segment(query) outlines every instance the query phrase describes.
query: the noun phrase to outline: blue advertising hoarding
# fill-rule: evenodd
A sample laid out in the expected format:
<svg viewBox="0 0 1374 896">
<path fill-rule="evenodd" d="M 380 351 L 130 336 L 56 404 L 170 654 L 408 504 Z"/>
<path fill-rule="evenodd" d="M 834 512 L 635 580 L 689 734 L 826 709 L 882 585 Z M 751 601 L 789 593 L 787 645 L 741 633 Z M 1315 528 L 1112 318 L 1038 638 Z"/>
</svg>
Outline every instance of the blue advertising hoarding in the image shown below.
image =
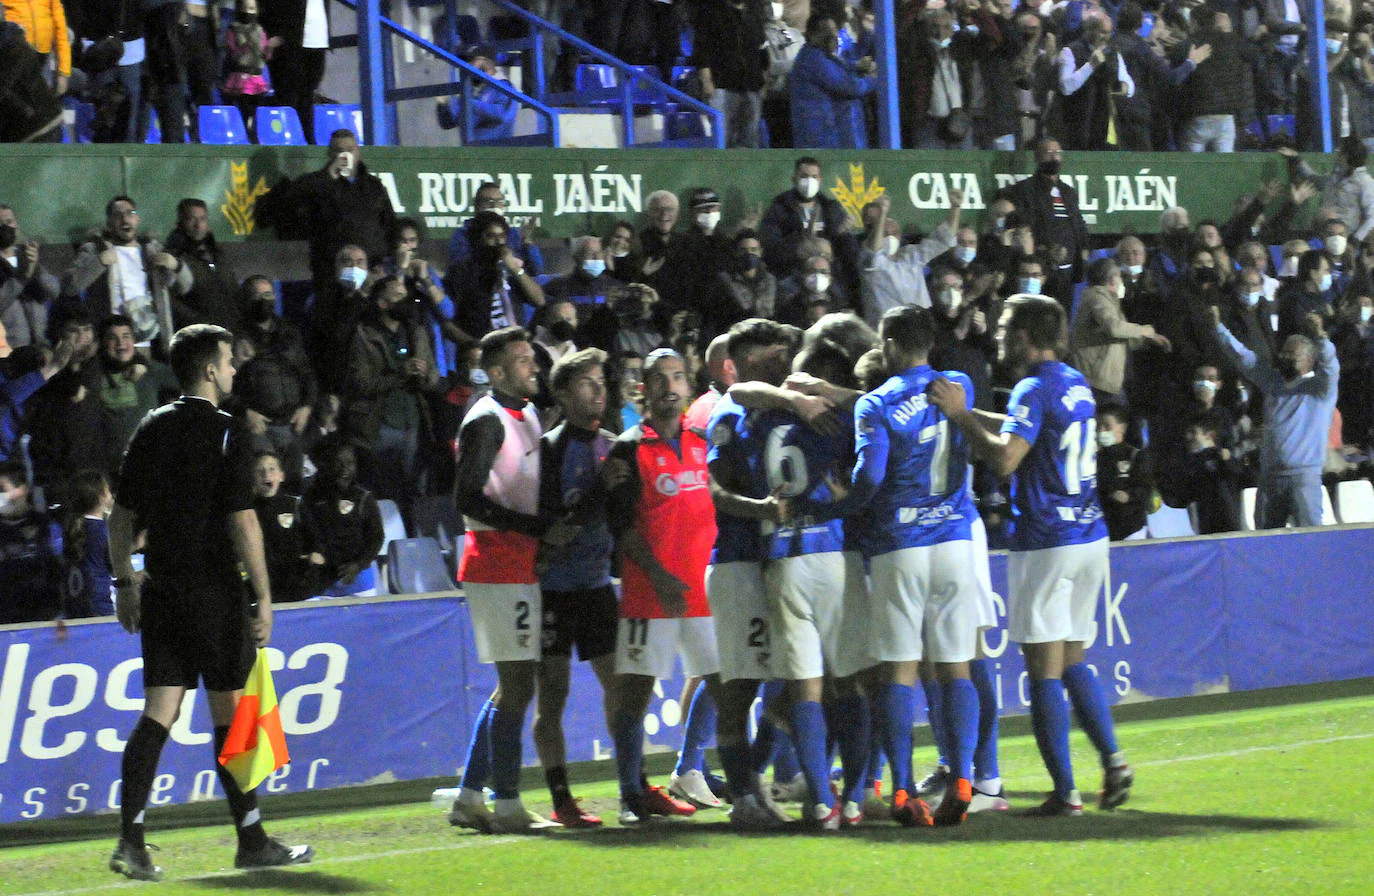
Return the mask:
<svg viewBox="0 0 1374 896">
<path fill-rule="evenodd" d="M 1088 658 L 1116 703 L 1374 676 L 1374 627 L 1365 623 L 1374 613 L 1374 527 L 1350 527 L 1118 545 L 1112 548 L 1112 575 L 1102 596 Z M 464 760 L 471 724 L 496 682 L 493 668 L 477 664 L 467 606 L 456 597 L 299 604 L 279 609 L 270 654 L 292 763 L 261 786 L 270 794 L 457 774 Z M 0 823 L 111 811 L 118 807 L 120 752 L 142 706 L 138 641 L 107 620 L 59 629 L 49 625 L 0 631 Z M 211 763 L 211 729 L 205 704 L 190 697 L 171 733 L 151 800 L 155 806 L 221 796 Z M 569 761 L 610 758 L 599 687 L 589 665 L 575 662 L 565 729 Z M 1021 656 L 999 625 L 984 635 L 1003 714 L 1026 713 L 1030 701 Z M 681 734 L 680 677 L 659 683 L 645 724 L 650 750 L 676 750 Z M 994 588 L 1004 594 L 1006 555 L 992 558 Z M 536 762 L 532 746 L 526 746 L 525 762 Z"/>
</svg>

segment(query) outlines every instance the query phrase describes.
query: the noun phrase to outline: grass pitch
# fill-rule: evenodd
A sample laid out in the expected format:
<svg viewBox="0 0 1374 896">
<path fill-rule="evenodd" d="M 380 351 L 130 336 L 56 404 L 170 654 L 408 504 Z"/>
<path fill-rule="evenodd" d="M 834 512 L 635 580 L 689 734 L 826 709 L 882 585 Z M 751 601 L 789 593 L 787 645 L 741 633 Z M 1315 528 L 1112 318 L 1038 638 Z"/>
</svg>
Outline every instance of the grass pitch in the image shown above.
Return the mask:
<svg viewBox="0 0 1374 896">
<path fill-rule="evenodd" d="M 298 869 L 244 873 L 232 870 L 233 846 L 222 804 L 150 812 L 149 841 L 162 847 L 154 858 L 168 873 L 162 884 L 132 884 L 104 869 L 118 825 L 112 816 L 1 830 L 0 894 L 99 893 L 154 886 L 162 894 L 245 890 L 264 894 L 437 893 L 754 896 L 863 894 L 927 889 L 955 893 L 1082 893 L 1115 894 L 1367 893 L 1374 881 L 1374 699 L 1365 683 L 1357 696 L 1129 722 L 1119 725 L 1119 738 L 1137 770 L 1136 787 L 1126 808 L 1076 819 L 1029 819 L 1015 813 L 1038 803 L 1049 786 L 1030 736 L 1003 736 L 1000 761 L 1013 812 L 972 816 L 962 828 L 907 830 L 886 822 L 867 822 L 858 831 L 826 834 L 791 832 L 739 835 L 728 830 L 724 814 L 712 810 L 630 831 L 615 827 L 614 785 L 608 782 L 574 785 L 585 805 L 609 818 L 605 830 L 524 837 L 488 836 L 453 828 L 427 802 L 428 783 L 386 791 L 374 788 L 263 800 L 270 833 L 287 842 L 311 842 L 319 853 L 315 864 Z M 1084 737 L 1074 732 L 1074 762 L 1086 800 L 1101 775 Z M 548 810 L 546 791 L 530 786 L 526 798 L 535 809 Z M 407 801 L 368 806 L 369 797 Z"/>
</svg>

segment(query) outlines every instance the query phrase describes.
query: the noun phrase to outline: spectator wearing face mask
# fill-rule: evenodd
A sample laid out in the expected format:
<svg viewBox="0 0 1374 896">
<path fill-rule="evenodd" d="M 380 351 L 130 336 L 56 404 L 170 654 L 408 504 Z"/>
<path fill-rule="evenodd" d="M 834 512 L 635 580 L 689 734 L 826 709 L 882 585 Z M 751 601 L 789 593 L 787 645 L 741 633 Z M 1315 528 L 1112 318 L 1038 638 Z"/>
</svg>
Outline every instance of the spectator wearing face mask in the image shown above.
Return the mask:
<svg viewBox="0 0 1374 896">
<path fill-rule="evenodd" d="M 910 304 L 920 307 L 930 307 L 931 299 L 924 275 L 926 266 L 949 251 L 953 246 L 961 215 L 963 195 L 959 190 L 951 191 L 951 207 L 948 217 L 917 245 L 902 245 L 900 224 L 890 217 L 891 199 L 885 194 L 864 208 L 863 212 L 867 230 L 859 257 L 860 268 L 861 312 L 866 322 L 875 327 L 888 309 Z"/>
<path fill-rule="evenodd" d="M 1099 403 L 1122 401 L 1128 353 L 1149 345 L 1168 353 L 1172 347 L 1168 338 L 1156 332 L 1153 326 L 1130 323 L 1121 312 L 1125 289 L 1118 265 L 1110 259 L 1099 259 L 1088 266 L 1088 286 L 1083 293 L 1070 329 L 1069 344 L 1069 361 L 1083 373 Z"/>
<path fill-rule="evenodd" d="M 1186 419 L 1208 418 L 1215 430 L 1215 444 L 1224 449 L 1233 449 L 1237 441 L 1236 416 L 1232 407 L 1220 400 L 1224 385 L 1219 366 L 1211 364 L 1205 364 L 1197 367 L 1193 374 L 1191 390 L 1182 416 Z M 1228 390 L 1234 399 L 1236 390 Z"/>
<path fill-rule="evenodd" d="M 794 293 L 779 297 L 776 320 L 805 329 L 825 314 L 833 310 L 841 310 L 844 306 L 832 291 L 833 279 L 829 260 L 819 254 L 807 260 L 803 265 L 799 287 Z"/>
<path fill-rule="evenodd" d="M 1004 189 L 1001 195 L 1010 200 L 1031 228 L 1036 249 L 1047 254 L 1051 267 L 1046 273 L 1047 279 L 1044 294 L 1055 298 L 1068 313 L 1071 309 L 1073 283 L 1079 281 L 1089 245 L 1087 227 L 1078 205 L 1077 191 L 1060 177 L 1063 152 L 1058 141 L 1048 137 L 1037 142 L 1035 158 L 1037 167 L 1033 175 Z"/>
<path fill-rule="evenodd" d="M 1097 447 L 1098 488 L 1110 540 L 1116 541 L 1145 539 L 1147 515 L 1155 509 L 1155 496 L 1153 462 L 1150 453 L 1125 441 L 1129 418 L 1126 407 L 1118 403 L 1108 402 L 1097 405 Z"/>
<path fill-rule="evenodd" d="M 949 268 L 935 268 L 930 279 L 935 327 L 935 337 L 929 358 L 930 365 L 937 370 L 956 370 L 968 376 L 972 384 L 976 409 L 994 411 L 989 359 L 996 357 L 996 343 L 988 323 L 990 303 L 971 297 L 965 292 L 962 277 Z"/>
<path fill-rule="evenodd" d="M 795 160 L 792 176 L 792 188 L 774 197 L 764 214 L 759 227 L 765 262 L 777 278 L 782 279 L 798 271 L 800 261 L 796 253 L 798 244 L 807 237 L 821 237 L 830 241 L 835 251 L 837 262 L 842 266 L 855 258 L 857 252 L 849 227 L 848 215 L 839 201 L 822 190 L 822 166 L 816 158 L 805 156 Z"/>
<path fill-rule="evenodd" d="M 1277 297 L 1279 318 L 1278 339 L 1285 340 L 1291 335 L 1301 332 L 1307 315 L 1315 313 L 1321 317 L 1324 324 L 1332 320 L 1334 312 L 1334 283 L 1329 260 L 1323 250 L 1309 249 L 1300 256 L 1296 276 L 1280 288 Z"/>
<path fill-rule="evenodd" d="M 368 254 L 362 247 L 350 244 L 342 247 L 335 256 L 335 274 L 333 280 L 315 293 L 308 306 L 308 328 L 305 335 L 308 355 L 314 365 L 320 387 L 326 393 L 338 395 L 341 389 L 343 371 L 346 365 L 348 345 L 358 320 L 368 303 L 367 296 L 375 280 L 375 274 L 370 271 Z"/>
<path fill-rule="evenodd" d="M 775 312 L 778 281 L 767 268 L 762 256 L 762 245 L 756 230 L 745 228 L 736 233 L 732 243 L 733 249 L 730 269 L 718 275 L 720 299 L 717 304 L 727 314 L 721 315 L 717 325 L 726 324 L 718 332 L 737 321 L 750 317 L 771 318 Z"/>
<path fill-rule="evenodd" d="M 1351 280 L 1356 268 L 1356 253 L 1348 240 L 1346 224 L 1332 213 L 1316 225 L 1316 237 L 1320 239 L 1321 249 L 1331 269 L 1332 281 L 1332 293 L 1337 294 L 1343 293 Z M 1319 215 L 1330 210 L 1323 210 Z"/>
<path fill-rule="evenodd" d="M 1278 316 L 1278 305 L 1266 297 L 1261 275 L 1252 268 L 1243 268 L 1237 275 L 1229 296 L 1230 300 L 1222 304 L 1223 321 L 1235 336 L 1249 349 L 1259 357 L 1267 361 L 1272 359 L 1277 350 Z"/>
<path fill-rule="evenodd" d="M 670 313 L 684 310 L 695 311 L 701 318 L 706 338 L 712 338 L 718 331 L 719 321 L 731 316 L 712 306 L 712 301 L 718 294 L 716 287 L 720 277 L 731 269 L 733 251 L 731 239 L 720 225 L 722 205 L 719 195 L 712 188 L 695 188 L 688 196 L 689 225 L 679 238 L 671 276 L 661 283 L 660 292 Z"/>
</svg>

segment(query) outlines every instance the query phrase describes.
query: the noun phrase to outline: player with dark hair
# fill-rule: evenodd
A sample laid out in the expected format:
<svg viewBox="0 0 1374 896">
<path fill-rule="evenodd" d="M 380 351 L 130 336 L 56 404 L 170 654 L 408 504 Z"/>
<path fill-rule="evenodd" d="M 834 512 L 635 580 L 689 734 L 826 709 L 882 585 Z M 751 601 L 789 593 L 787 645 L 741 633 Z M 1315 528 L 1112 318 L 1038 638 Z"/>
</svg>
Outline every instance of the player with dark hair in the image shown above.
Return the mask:
<svg viewBox="0 0 1374 896">
<path fill-rule="evenodd" d="M 170 362 L 184 393 L 181 398 L 150 413 L 137 430 L 124 458 L 109 525 L 118 619 L 128 632 L 141 634 L 146 707 L 125 747 L 122 766 L 121 837 L 110 862 L 111 869 L 133 879 L 160 880 L 162 872 L 150 859 L 144 839 L 144 812 L 153 785 L 161 750 L 179 713 L 185 691 L 204 682 L 213 723 L 215 756 L 222 751 L 239 695 L 254 662 L 256 648 L 269 644 L 273 622 L 272 599 L 260 528 L 253 507 L 251 436 L 245 424 L 218 409 L 233 389 L 232 334 L 216 325 L 194 325 L 177 332 L 171 340 Z M 242 792 L 232 777 L 217 761 L 215 767 L 239 833 L 235 867 L 252 868 L 309 862 L 314 852 L 309 846 L 286 847 L 264 833 L 254 791 Z M 136 533 L 146 530 L 146 583 L 135 575 L 131 559 Z M 254 599 L 250 605 L 238 567 L 243 563 Z"/>
<path fill-rule="evenodd" d="M 1134 775 L 1117 745 L 1112 719 L 1100 681 L 1085 661 L 1084 645 L 1093 636 L 1095 607 L 1108 573 L 1108 537 L 1097 490 L 1095 400 L 1083 375 L 1060 360 L 1066 340 L 1065 311 L 1053 300 L 1026 298 L 1010 304 L 1004 338 L 1008 362 L 1027 373 L 1014 387 L 1000 434 L 991 432 L 971 406 L 963 386 L 948 378 L 930 385 L 929 396 L 1001 477 L 1014 476 L 1015 525 L 1008 563 L 1008 635 L 1022 647 L 1031 682 L 1031 722 L 1041 754 L 1054 782 L 1054 792 L 1032 813 L 1044 816 L 1082 815 L 1082 802 L 1074 782 L 1068 744 L 1069 716 L 1064 697 L 1066 690 L 1084 728 L 1102 760 L 1105 774 L 1098 805 L 1110 810 L 1126 802 Z"/>
</svg>

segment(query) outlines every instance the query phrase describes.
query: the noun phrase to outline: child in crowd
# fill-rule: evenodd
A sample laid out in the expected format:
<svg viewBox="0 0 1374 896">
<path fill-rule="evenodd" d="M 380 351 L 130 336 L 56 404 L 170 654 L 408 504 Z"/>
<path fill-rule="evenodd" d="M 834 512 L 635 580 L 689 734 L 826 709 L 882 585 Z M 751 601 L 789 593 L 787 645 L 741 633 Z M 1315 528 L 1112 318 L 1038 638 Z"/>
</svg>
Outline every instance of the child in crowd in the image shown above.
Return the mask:
<svg viewBox="0 0 1374 896">
<path fill-rule="evenodd" d="M 355 448 L 337 433 L 322 438 L 314 449 L 313 458 L 320 471 L 307 487 L 300 503 L 299 524 L 302 528 L 303 548 L 321 586 L 316 589 L 318 596 L 330 597 L 371 595 L 376 593 L 376 575 L 372 565 L 383 545 L 384 533 L 378 504 L 372 494 L 356 484 L 357 460 Z"/>
<path fill-rule="evenodd" d="M 298 524 L 300 499 L 281 490 L 284 474 L 280 458 L 275 452 L 263 450 L 257 453 L 254 468 L 254 507 L 262 532 L 270 585 L 274 603 L 293 602 L 307 599 L 313 591 L 313 576 L 303 544 L 302 527 Z"/>
<path fill-rule="evenodd" d="M 67 503 L 62 509 L 62 614 L 66 618 L 72 619 L 114 615 L 114 611 L 107 517 L 114 504 L 109 483 L 102 472 L 87 469 L 75 474 L 67 494 Z"/>
<path fill-rule="evenodd" d="M 227 30 L 225 38 L 227 74 L 221 89 L 224 99 L 239 108 L 250 138 L 255 140 L 255 113 L 269 89 L 264 72 L 266 62 L 271 54 L 266 33 L 258 21 L 258 0 L 238 0 L 234 20 Z"/>
</svg>

